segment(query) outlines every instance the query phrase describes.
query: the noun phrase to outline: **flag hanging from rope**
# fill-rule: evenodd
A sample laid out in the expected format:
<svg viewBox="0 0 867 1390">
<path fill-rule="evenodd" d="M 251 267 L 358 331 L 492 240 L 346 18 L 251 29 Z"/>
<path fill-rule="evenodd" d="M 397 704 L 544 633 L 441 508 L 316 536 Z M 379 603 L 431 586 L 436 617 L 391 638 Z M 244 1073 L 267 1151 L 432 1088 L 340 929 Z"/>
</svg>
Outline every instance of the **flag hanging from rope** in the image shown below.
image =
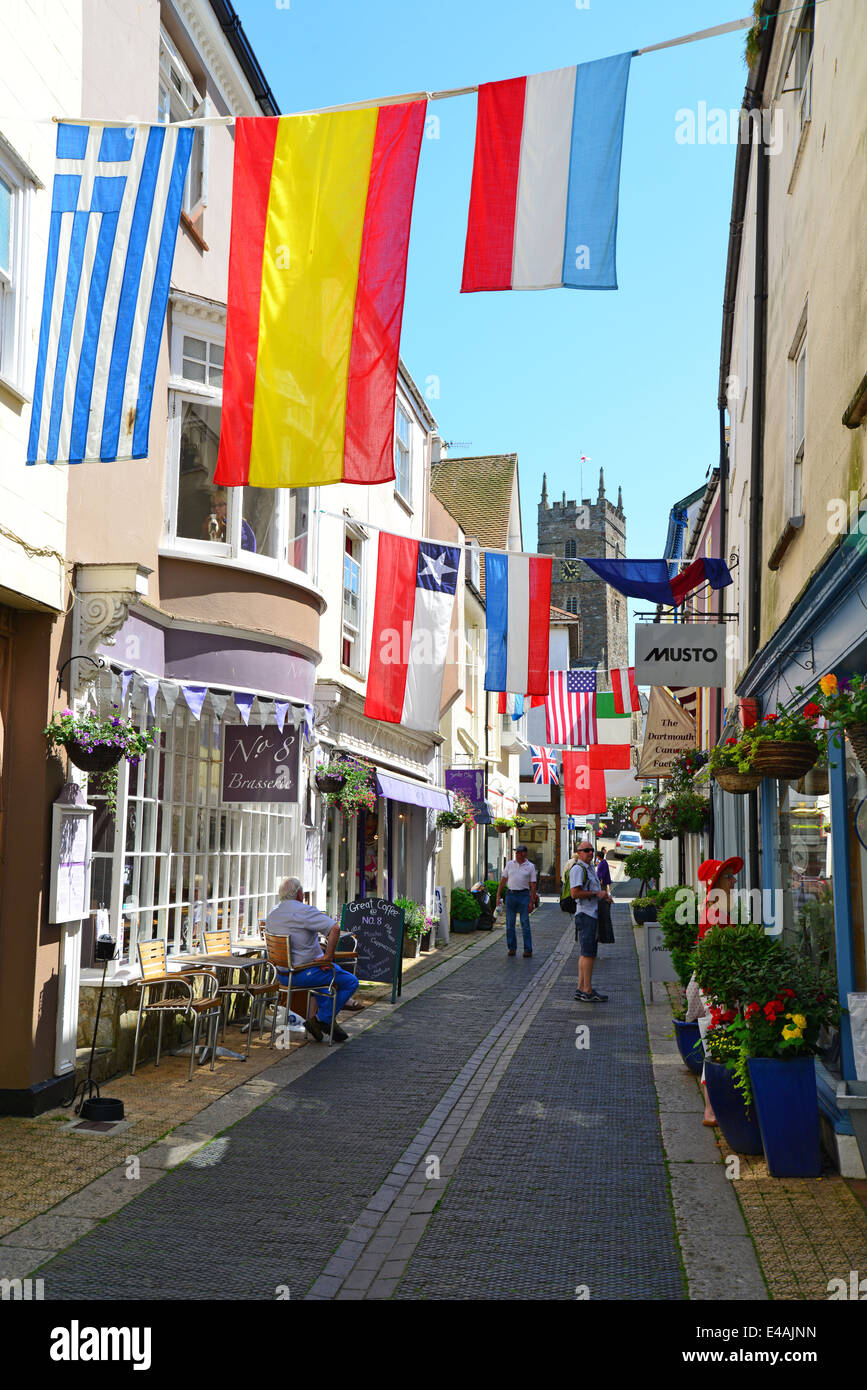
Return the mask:
<svg viewBox="0 0 867 1390">
<path fill-rule="evenodd" d="M 345 482 L 376 484 L 395 478 L 393 437 L 396 382 L 411 214 L 426 105 L 424 101 L 326 114 L 236 120 L 222 425 L 215 484 L 228 486 L 289 487 Z"/>
<path fill-rule="evenodd" d="M 549 692 L 546 702 L 546 716 L 547 736 L 551 745 L 583 745 L 597 742 L 595 703 L 596 669 L 579 669 L 564 671 L 551 671 L 549 677 Z"/>
<path fill-rule="evenodd" d="M 475 150 L 462 285 L 462 291 L 551 288 L 616 289 L 616 237 L 623 124 L 631 56 L 630 52 L 594 62 L 479 86 Z"/>
<path fill-rule="evenodd" d="M 604 771 L 589 768 L 587 751 L 575 751 L 563 750 L 563 786 L 565 798 L 565 807 L 567 814 L 581 815 L 605 813 L 607 809 L 607 799 Z"/>
<path fill-rule="evenodd" d="M 695 590 L 707 582 L 715 591 L 733 583 L 727 562 L 716 558 L 698 558 L 677 575 L 669 576 L 669 563 L 666 559 L 650 560 L 596 559 L 582 556 L 582 561 L 611 587 L 626 596 L 641 598 L 664 605 L 678 606 Z"/>
<path fill-rule="evenodd" d="M 380 532 L 378 544 L 377 576 L 369 670 L 364 710 L 365 716 L 421 731 L 435 731 L 439 728 L 442 687 L 460 562 L 460 548 Z"/>
<path fill-rule="evenodd" d="M 498 714 L 503 715 L 509 714 L 514 722 L 522 717 L 525 711 L 524 707 L 525 703 L 523 694 L 517 694 L 501 692 L 498 698 Z"/>
<path fill-rule="evenodd" d="M 533 780 L 535 784 L 548 785 L 559 785 L 559 778 L 555 749 L 543 746 L 532 745 L 529 745 L 533 771 Z"/>
<path fill-rule="evenodd" d="M 549 636 L 550 600 L 553 562 L 551 558 L 520 553 L 508 554 L 485 551 L 486 653 L 485 690 L 506 691 L 546 696 L 548 689 Z"/>
<path fill-rule="evenodd" d="M 55 173 L 52 192 L 45 277 L 27 459 L 27 463 L 101 461 L 146 457 L 154 382 L 162 339 L 176 238 L 194 130 L 167 126 L 91 126 L 60 123 L 57 129 Z"/>
<path fill-rule="evenodd" d="M 609 672 L 614 699 L 614 709 L 616 714 L 639 712 L 641 708 L 638 690 L 635 680 L 635 667 L 613 668 Z"/>
</svg>

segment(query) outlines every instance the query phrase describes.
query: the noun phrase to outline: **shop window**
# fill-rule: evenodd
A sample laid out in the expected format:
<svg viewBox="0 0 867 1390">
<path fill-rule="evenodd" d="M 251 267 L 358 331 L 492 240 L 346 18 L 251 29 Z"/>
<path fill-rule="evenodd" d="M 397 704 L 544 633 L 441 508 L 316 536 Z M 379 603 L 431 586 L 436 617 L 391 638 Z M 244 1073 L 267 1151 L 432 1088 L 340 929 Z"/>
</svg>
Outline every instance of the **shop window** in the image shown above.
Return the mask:
<svg viewBox="0 0 867 1390">
<path fill-rule="evenodd" d="M 395 475 L 395 489 L 399 496 L 410 506 L 412 501 L 412 478 L 411 474 L 412 454 L 411 420 L 398 402 L 395 412 L 395 439 L 394 443 Z"/>
<path fill-rule="evenodd" d="M 836 980 L 836 967 L 832 867 L 832 832 L 826 769 L 810 773 L 802 785 L 813 789 L 800 791 L 792 784 L 781 782 L 778 807 L 778 854 L 782 915 L 773 925 L 781 930 L 784 944 L 803 951 L 817 966 L 828 970 Z M 828 1067 L 839 1069 L 838 1033 L 836 1029 L 825 1040 L 822 1057 Z"/>
<path fill-rule="evenodd" d="M 159 48 L 158 121 L 164 123 L 185 121 L 209 115 L 209 100 L 201 96 L 186 65 L 165 30 L 161 30 Z M 209 132 L 207 126 L 195 128 L 189 165 L 184 190 L 182 208 L 189 218 L 195 219 L 207 205 L 207 184 L 209 149 Z"/>
<path fill-rule="evenodd" d="M 162 733 L 156 746 L 134 767 L 122 762 L 119 768 L 116 823 L 106 807 L 104 795 L 94 783 L 88 795 L 95 806 L 91 909 L 109 908 L 113 934 L 124 931 L 120 956 L 135 964 L 138 942 L 162 938 L 169 953 L 198 947 L 203 929 L 229 929 L 234 937 L 258 936 L 268 912 L 276 903 L 279 883 L 303 865 L 303 833 L 299 806 L 276 803 L 246 806 L 225 805 L 221 802 L 222 728 L 239 720 L 236 712 L 221 722 L 204 712 L 198 722 L 180 700 L 170 715 L 161 712 L 156 722 Z M 154 719 L 146 708 L 132 713 L 140 727 L 153 727 Z M 108 703 L 108 690 L 99 698 Z"/>
</svg>

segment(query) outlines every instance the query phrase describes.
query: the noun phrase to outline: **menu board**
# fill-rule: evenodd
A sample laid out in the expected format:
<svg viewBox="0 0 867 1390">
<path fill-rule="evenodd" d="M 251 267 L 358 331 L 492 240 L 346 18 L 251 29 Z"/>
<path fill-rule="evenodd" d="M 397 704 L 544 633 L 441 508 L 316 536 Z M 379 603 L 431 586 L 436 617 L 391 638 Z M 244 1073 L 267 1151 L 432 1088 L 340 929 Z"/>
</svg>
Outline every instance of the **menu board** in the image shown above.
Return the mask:
<svg viewBox="0 0 867 1390">
<path fill-rule="evenodd" d="M 370 898 L 345 904 L 341 912 L 341 932 L 354 934 L 358 942 L 357 974 L 359 979 L 392 984 L 392 1003 L 401 988 L 404 911 L 384 899 Z"/>
</svg>

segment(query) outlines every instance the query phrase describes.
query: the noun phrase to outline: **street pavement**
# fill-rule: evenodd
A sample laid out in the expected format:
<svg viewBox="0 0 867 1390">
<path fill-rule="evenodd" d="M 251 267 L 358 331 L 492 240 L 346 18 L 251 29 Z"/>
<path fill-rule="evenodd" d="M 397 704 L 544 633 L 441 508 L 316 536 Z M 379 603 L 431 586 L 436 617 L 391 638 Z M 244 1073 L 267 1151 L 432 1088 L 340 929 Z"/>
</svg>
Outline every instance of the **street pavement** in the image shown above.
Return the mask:
<svg viewBox="0 0 867 1390">
<path fill-rule="evenodd" d="M 39 1270 L 47 1300 L 309 1299 L 684 1299 L 685 1291 L 677 1249 L 633 942 L 625 904 L 613 907 L 617 944 L 601 948 L 593 984 L 610 996 L 608 1004 L 582 1005 L 574 1001 L 577 962 L 571 920 L 550 902 L 533 914 L 534 958 L 508 958 L 499 928 L 489 947 L 326 1057 Z"/>
</svg>

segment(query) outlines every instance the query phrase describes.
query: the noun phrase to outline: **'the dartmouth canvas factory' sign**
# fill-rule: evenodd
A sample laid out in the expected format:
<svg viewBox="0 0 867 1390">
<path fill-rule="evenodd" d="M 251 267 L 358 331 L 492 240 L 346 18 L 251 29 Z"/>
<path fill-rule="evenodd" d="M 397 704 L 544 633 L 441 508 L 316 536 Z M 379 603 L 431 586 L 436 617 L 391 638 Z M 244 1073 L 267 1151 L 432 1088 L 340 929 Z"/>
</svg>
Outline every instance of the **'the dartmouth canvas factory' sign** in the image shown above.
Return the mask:
<svg viewBox="0 0 867 1390">
<path fill-rule="evenodd" d="M 283 803 L 299 801 L 300 740 L 298 731 L 290 728 L 230 726 L 224 729 L 222 776 L 222 798 L 224 802 Z"/>
</svg>

